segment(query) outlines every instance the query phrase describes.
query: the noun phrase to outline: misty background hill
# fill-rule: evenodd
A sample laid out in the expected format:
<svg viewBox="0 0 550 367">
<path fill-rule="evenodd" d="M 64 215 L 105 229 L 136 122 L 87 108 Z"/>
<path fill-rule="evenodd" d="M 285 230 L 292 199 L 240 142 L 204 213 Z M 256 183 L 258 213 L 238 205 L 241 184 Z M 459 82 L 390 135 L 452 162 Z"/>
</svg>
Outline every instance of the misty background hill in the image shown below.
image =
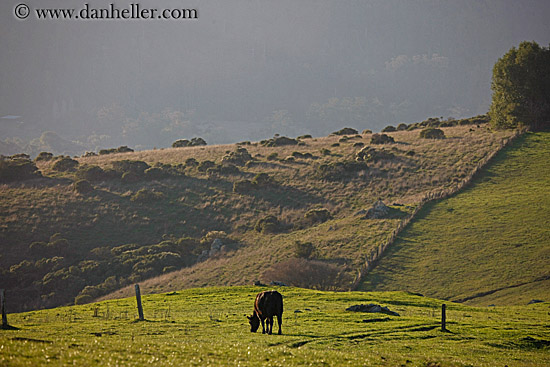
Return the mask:
<svg viewBox="0 0 550 367">
<path fill-rule="evenodd" d="M 101 21 L 39 20 L 32 15 L 22 22 L 13 16 L 14 0 L 0 3 L 0 154 L 11 154 L 23 151 L 34 155 L 44 150 L 59 154 L 79 154 L 87 150 L 126 145 L 139 149 L 168 147 L 176 139 L 200 136 L 212 144 L 264 139 L 276 133 L 293 136 L 301 134 L 324 135 L 345 126 L 377 131 L 390 124 L 419 121 L 431 116 L 460 118 L 485 113 L 490 103 L 491 67 L 503 53 L 523 40 L 533 40 L 548 45 L 550 3 L 543 1 L 340 1 L 326 0 L 304 1 L 142 1 L 142 7 L 198 9 L 199 18 L 192 20 L 105 20 Z M 29 7 L 82 7 L 85 2 L 29 1 Z M 91 7 L 108 7 L 109 1 L 89 1 Z M 124 8 L 130 1 L 116 1 L 117 7 Z"/>
</svg>

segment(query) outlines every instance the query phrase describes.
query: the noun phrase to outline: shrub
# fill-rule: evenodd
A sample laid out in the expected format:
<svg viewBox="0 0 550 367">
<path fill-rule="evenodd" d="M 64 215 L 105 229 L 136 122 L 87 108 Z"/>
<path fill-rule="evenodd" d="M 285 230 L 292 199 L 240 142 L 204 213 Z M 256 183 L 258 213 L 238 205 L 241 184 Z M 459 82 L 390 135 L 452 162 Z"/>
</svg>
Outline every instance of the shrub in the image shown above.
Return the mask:
<svg viewBox="0 0 550 367">
<path fill-rule="evenodd" d="M 346 127 L 342 129 L 332 133 L 332 135 L 353 135 L 358 134 L 358 131 L 352 128 Z"/>
<path fill-rule="evenodd" d="M 92 182 L 95 181 L 102 181 L 107 179 L 107 176 L 105 172 L 101 167 L 94 165 L 85 165 L 79 167 L 75 174 L 76 177 L 83 180 L 87 180 Z"/>
<path fill-rule="evenodd" d="M 210 168 L 212 168 L 216 166 L 215 163 L 209 160 L 208 160 L 201 162 L 197 167 L 198 171 L 201 172 L 205 172 Z"/>
<path fill-rule="evenodd" d="M 268 147 L 273 147 L 291 145 L 297 145 L 299 142 L 295 139 L 290 138 L 282 136 L 277 136 L 273 138 L 268 140 L 264 140 L 259 143 L 262 145 Z"/>
<path fill-rule="evenodd" d="M 36 158 L 35 157 L 35 162 L 42 161 L 48 161 L 52 159 L 53 159 L 53 154 L 48 152 L 40 152 Z"/>
<path fill-rule="evenodd" d="M 68 157 L 64 157 L 56 161 L 52 167 L 52 169 L 59 172 L 63 172 L 74 171 L 78 165 L 78 161 L 75 160 Z"/>
<path fill-rule="evenodd" d="M 121 160 L 112 162 L 112 166 L 115 171 L 122 173 L 133 173 L 139 176 L 143 176 L 144 171 L 150 167 L 146 162 L 134 160 Z"/>
<path fill-rule="evenodd" d="M 79 180 L 74 183 L 73 186 L 74 191 L 80 194 L 85 194 L 93 191 L 94 189 L 90 182 L 86 180 Z"/>
<path fill-rule="evenodd" d="M 264 233 L 278 233 L 283 230 L 283 226 L 276 217 L 272 215 L 269 215 L 262 218 L 257 221 L 254 228 L 257 232 Z"/>
<path fill-rule="evenodd" d="M 362 142 L 357 142 L 353 144 L 353 147 L 360 147 L 364 146 L 364 143 Z"/>
<path fill-rule="evenodd" d="M 249 192 L 254 189 L 254 186 L 250 180 L 242 180 L 238 181 L 235 181 L 233 185 L 233 192 L 241 194 L 244 194 Z"/>
<path fill-rule="evenodd" d="M 372 130 L 368 129 L 366 129 L 362 131 L 362 134 L 372 134 Z"/>
<path fill-rule="evenodd" d="M 331 151 L 330 150 L 326 148 L 322 148 L 320 151 L 321 154 L 325 156 L 331 155 Z"/>
<path fill-rule="evenodd" d="M 186 158 L 185 165 L 187 167 L 196 167 L 200 164 L 199 163 L 195 158 L 188 158 L 187 160 Z"/>
<path fill-rule="evenodd" d="M 434 139 L 442 139 L 446 138 L 444 133 L 441 129 L 435 128 L 426 128 L 421 131 L 419 136 L 421 137 L 419 138 Z"/>
<path fill-rule="evenodd" d="M 383 144 L 394 143 L 395 141 L 393 137 L 389 136 L 386 134 L 373 134 L 371 138 L 371 144 Z"/>
<path fill-rule="evenodd" d="M 332 144 L 331 143 L 331 147 L 339 147 L 340 145 L 341 144 L 337 142 Z"/>
<path fill-rule="evenodd" d="M 269 154 L 266 159 L 269 161 L 277 160 L 278 158 L 278 153 L 276 152 L 272 152 L 274 153 Z"/>
<path fill-rule="evenodd" d="M 394 132 L 398 130 L 394 127 L 395 126 L 390 125 L 386 126 L 383 130 L 382 128 L 382 132 Z"/>
<path fill-rule="evenodd" d="M 184 147 L 200 146 L 207 145 L 206 141 L 202 138 L 199 137 L 195 137 L 190 140 L 185 139 L 181 139 L 174 142 L 172 145 L 173 148 Z"/>
<path fill-rule="evenodd" d="M 302 135 L 297 137 L 297 139 L 311 139 L 312 137 L 311 135 L 307 134 L 306 135 Z"/>
<path fill-rule="evenodd" d="M 363 162 L 351 161 L 341 161 L 339 162 L 332 162 L 328 164 L 322 164 L 317 167 L 315 171 L 315 175 L 319 178 L 327 180 L 334 181 L 343 180 L 355 177 L 358 173 L 367 169 L 368 167 Z"/>
<path fill-rule="evenodd" d="M 41 175 L 38 170 L 35 163 L 25 158 L 16 158 L 6 157 L 0 156 L 0 182 L 4 182 L 21 181 L 34 178 L 41 177 Z"/>
<path fill-rule="evenodd" d="M 296 257 L 301 258 L 308 259 L 312 257 L 316 251 L 315 246 L 310 242 L 304 242 L 296 241 L 295 244 L 294 248 Z"/>
<path fill-rule="evenodd" d="M 381 160 L 390 160 L 394 158 L 394 154 L 390 152 L 383 150 L 379 150 L 373 147 L 365 147 L 359 151 L 356 155 L 356 161 L 375 162 Z"/>
<path fill-rule="evenodd" d="M 159 200 L 163 198 L 164 196 L 165 195 L 161 192 L 153 191 L 146 189 L 143 188 L 138 191 L 132 196 L 130 200 L 132 201 L 141 202 L 151 202 Z"/>
<path fill-rule="evenodd" d="M 252 184 L 257 186 L 258 187 L 263 187 L 271 185 L 273 182 L 270 176 L 266 173 L 259 173 L 252 179 Z"/>
<path fill-rule="evenodd" d="M 231 164 L 240 166 L 244 166 L 247 162 L 253 160 L 252 156 L 249 153 L 246 148 L 240 147 L 238 147 L 235 152 L 231 152 L 222 157 L 222 163 L 225 164 Z"/>
<path fill-rule="evenodd" d="M 134 152 L 134 150 L 126 146 L 121 146 L 117 148 L 102 149 L 99 151 L 99 155 L 113 154 L 116 153 L 125 153 Z"/>
<path fill-rule="evenodd" d="M 295 151 L 293 152 L 292 152 L 291 156 L 295 158 L 309 159 L 313 158 L 313 155 L 310 153 L 309 152 L 303 153 Z"/>
<path fill-rule="evenodd" d="M 399 125 L 398 123 L 397 130 L 399 131 L 403 131 L 407 130 L 408 126 L 408 125 L 404 123 L 400 123 Z"/>
<path fill-rule="evenodd" d="M 169 174 L 165 169 L 158 167 L 152 167 L 145 170 L 144 173 L 147 179 L 154 180 L 165 178 L 169 176 Z"/>
<path fill-rule="evenodd" d="M 305 219 L 307 223 L 311 224 L 324 222 L 332 218 L 332 216 L 328 210 L 324 208 L 319 208 L 321 209 L 312 209 L 306 212 L 304 216 L 304 220 Z"/>
</svg>

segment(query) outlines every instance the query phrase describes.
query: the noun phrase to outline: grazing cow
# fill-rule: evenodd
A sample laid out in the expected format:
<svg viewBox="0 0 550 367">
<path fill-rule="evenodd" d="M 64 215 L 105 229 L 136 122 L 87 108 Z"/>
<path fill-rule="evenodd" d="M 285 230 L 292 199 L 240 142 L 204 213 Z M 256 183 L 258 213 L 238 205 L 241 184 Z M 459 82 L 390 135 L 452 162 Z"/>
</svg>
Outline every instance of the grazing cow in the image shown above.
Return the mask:
<svg viewBox="0 0 550 367">
<path fill-rule="evenodd" d="M 260 322 L 262 326 L 262 333 L 266 333 L 264 325 L 264 320 L 267 320 L 267 333 L 272 335 L 273 322 L 273 316 L 277 316 L 278 326 L 278 335 L 282 334 L 281 329 L 282 322 L 283 304 L 282 295 L 278 292 L 273 290 L 271 291 L 264 291 L 259 293 L 256 297 L 254 305 L 254 310 L 252 315 L 247 317 L 251 327 L 251 332 L 255 332 L 258 330 Z"/>
</svg>

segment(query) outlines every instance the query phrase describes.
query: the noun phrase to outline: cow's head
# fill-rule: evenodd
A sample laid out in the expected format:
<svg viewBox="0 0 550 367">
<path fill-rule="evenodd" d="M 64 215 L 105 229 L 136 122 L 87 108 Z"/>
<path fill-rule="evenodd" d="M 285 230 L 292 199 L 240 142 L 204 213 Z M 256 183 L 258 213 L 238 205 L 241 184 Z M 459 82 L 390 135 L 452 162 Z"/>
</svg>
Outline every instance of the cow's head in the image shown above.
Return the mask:
<svg viewBox="0 0 550 367">
<path fill-rule="evenodd" d="M 251 327 L 251 332 L 255 332 L 258 330 L 260 323 L 260 319 L 254 312 L 252 316 L 247 316 L 249 323 Z"/>
</svg>

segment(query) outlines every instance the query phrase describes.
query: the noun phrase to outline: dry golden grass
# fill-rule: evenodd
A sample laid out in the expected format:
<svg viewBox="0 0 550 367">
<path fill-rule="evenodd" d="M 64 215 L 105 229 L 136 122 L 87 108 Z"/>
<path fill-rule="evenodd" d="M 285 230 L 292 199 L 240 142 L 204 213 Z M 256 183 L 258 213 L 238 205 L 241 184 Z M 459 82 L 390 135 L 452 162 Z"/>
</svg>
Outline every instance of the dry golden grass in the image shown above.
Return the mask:
<svg viewBox="0 0 550 367">
<path fill-rule="evenodd" d="M 463 126 L 443 128 L 447 139 L 437 141 L 418 138 L 419 130 L 388 133 L 397 143 L 374 147 L 393 153 L 393 159 L 367 163 L 368 168 L 345 179 L 325 180 L 318 175 L 320 165 L 354 161 L 356 154 L 362 147 L 354 146 L 358 141 L 369 147 L 371 134 L 362 135 L 334 146 L 342 137 L 334 136 L 303 139 L 304 146 L 265 147 L 255 143 L 243 146 L 255 159 L 254 164 L 239 168 L 240 174 L 212 176 L 192 168 L 185 168 L 185 176 L 127 184 L 115 181 L 96 184 L 95 194 L 78 195 L 73 192 L 71 183 L 74 178 L 71 173 L 60 174 L 51 171 L 51 162 L 40 162 L 39 167 L 45 175 L 67 179 L 56 184 L 32 183 L 5 185 L 0 189 L 0 239 L 5 248 L 27 248 L 31 241 L 43 241 L 57 231 L 78 245 L 84 260 L 92 248 L 130 243 L 150 244 L 159 242 L 163 235 L 202 237 L 207 231 L 224 230 L 241 245 L 237 250 L 185 269 L 144 282 L 145 291 L 164 291 L 193 286 L 246 284 L 262 278 L 265 271 L 274 263 L 294 256 L 295 241 L 308 241 L 314 244 L 321 260 L 347 268 L 353 277 L 370 251 L 388 238 L 401 219 L 363 220 L 354 215 L 358 210 L 368 208 L 380 197 L 386 204 L 404 204 L 403 213 L 411 212 L 428 193 L 456 186 L 475 169 L 480 160 L 500 148 L 501 142 L 513 133 L 506 131 L 491 132 L 483 125 L 479 127 Z M 185 163 L 186 159 L 193 158 L 200 162 L 210 160 L 219 164 L 226 152 L 236 150 L 237 144 L 154 150 L 78 158 L 79 163 L 109 167 L 112 162 L 125 159 L 144 161 L 151 165 L 158 162 L 174 165 Z M 234 181 L 253 178 L 257 173 L 266 173 L 275 180 L 275 185 L 244 194 L 237 194 L 232 191 Z M 273 214 L 289 228 L 281 234 L 258 234 L 253 228 L 256 221 L 267 214 Z M 319 225 L 300 225 L 307 210 L 323 207 L 329 210 L 334 218 Z M 129 199 L 141 188 L 163 192 L 165 198 L 150 204 L 136 203 Z M 0 258 L 1 265 L 7 268 L 23 258 L 24 251 L 9 258 Z M 294 152 L 311 153 L 314 159 L 282 160 Z M 268 161 L 266 157 L 276 152 L 280 160 Z M 330 149 L 330 155 L 322 155 L 322 149 Z M 338 284 L 343 289 L 349 288 L 350 284 Z"/>
</svg>

